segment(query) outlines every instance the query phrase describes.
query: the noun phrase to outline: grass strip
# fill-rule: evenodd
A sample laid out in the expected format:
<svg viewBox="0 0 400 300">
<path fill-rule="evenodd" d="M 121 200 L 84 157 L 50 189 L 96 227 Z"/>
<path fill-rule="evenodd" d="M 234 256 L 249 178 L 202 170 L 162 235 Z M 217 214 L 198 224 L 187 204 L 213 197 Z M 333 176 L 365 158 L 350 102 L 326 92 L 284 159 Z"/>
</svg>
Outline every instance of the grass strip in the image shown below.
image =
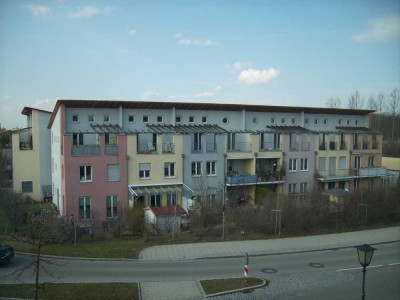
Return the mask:
<svg viewBox="0 0 400 300">
<path fill-rule="evenodd" d="M 264 281 L 258 278 L 249 277 L 245 283 L 244 278 L 233 278 L 223 279 L 205 280 L 201 280 L 200 282 L 206 295 L 207 295 L 234 290 L 251 287 L 259 285 Z"/>
<path fill-rule="evenodd" d="M 139 299 L 138 286 L 136 283 L 91 283 L 73 284 L 67 283 L 59 284 L 47 283 L 40 286 L 38 297 L 40 299 L 86 299 L 90 300 L 103 299 L 127 299 L 134 300 Z M 31 284 L 0 284 L 0 297 L 18 298 L 27 299 L 34 299 L 35 285 Z"/>
</svg>

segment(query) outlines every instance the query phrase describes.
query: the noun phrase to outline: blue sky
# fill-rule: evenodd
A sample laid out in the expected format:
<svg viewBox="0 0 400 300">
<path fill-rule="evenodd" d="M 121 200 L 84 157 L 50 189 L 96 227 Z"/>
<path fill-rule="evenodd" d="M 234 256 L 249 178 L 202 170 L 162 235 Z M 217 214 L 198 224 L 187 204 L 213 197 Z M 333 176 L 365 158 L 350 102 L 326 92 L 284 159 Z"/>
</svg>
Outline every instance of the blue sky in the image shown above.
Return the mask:
<svg viewBox="0 0 400 300">
<path fill-rule="evenodd" d="M 386 94 L 400 85 L 400 0 L 328 1 L 322 0 L 284 1 L 188 1 L 22 1 L 0 0 L 0 124 L 6 128 L 25 127 L 25 119 L 20 113 L 24 105 L 51 111 L 57 99 L 90 99 L 233 103 L 272 105 L 323 106 L 330 97 L 339 97 L 345 107 L 348 97 L 356 90 L 366 97 L 382 92 Z"/>
</svg>

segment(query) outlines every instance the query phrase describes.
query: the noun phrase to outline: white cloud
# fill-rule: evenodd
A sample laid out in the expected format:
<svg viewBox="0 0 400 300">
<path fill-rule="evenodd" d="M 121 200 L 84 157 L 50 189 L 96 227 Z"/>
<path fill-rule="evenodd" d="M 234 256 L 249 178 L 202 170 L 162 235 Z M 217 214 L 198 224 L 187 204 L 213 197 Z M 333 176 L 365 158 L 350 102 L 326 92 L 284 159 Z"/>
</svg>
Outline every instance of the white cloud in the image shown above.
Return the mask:
<svg viewBox="0 0 400 300">
<path fill-rule="evenodd" d="M 97 15 L 109 15 L 111 11 L 110 7 L 100 8 L 93 6 L 86 6 L 80 10 L 69 14 L 69 17 L 72 18 L 90 18 Z"/>
<path fill-rule="evenodd" d="M 183 34 L 179 33 L 176 33 L 175 36 L 176 39 L 178 39 L 178 44 L 186 45 L 203 46 L 216 46 L 220 44 L 218 41 L 214 41 L 209 39 L 190 39 L 184 38 Z"/>
<path fill-rule="evenodd" d="M 251 67 L 253 65 L 250 62 L 246 61 L 238 61 L 230 65 L 228 65 L 226 66 L 229 71 L 235 72 L 243 70 L 243 69 Z"/>
<path fill-rule="evenodd" d="M 31 13 L 33 15 L 36 17 L 37 16 L 46 16 L 50 11 L 50 9 L 48 7 L 39 5 L 24 5 L 21 7 L 28 9 Z"/>
<path fill-rule="evenodd" d="M 219 85 L 218 85 L 214 87 L 214 91 L 218 91 L 222 90 L 222 87 Z"/>
<path fill-rule="evenodd" d="M 128 31 L 128 35 L 132 36 L 136 35 L 137 31 L 138 30 L 133 29 L 129 29 Z"/>
<path fill-rule="evenodd" d="M 39 108 L 40 108 L 48 110 L 52 110 L 56 102 L 56 99 L 52 99 L 47 98 L 43 99 L 39 99 L 34 102 L 34 106 L 32 107 Z"/>
<path fill-rule="evenodd" d="M 267 70 L 263 70 L 249 69 L 241 71 L 238 77 L 239 82 L 241 82 L 247 84 L 257 84 L 266 83 L 274 79 L 278 76 L 279 71 L 273 68 L 271 68 Z"/>
<path fill-rule="evenodd" d="M 370 20 L 369 23 L 370 27 L 362 33 L 354 35 L 353 38 L 356 41 L 362 42 L 363 41 L 381 41 L 398 38 L 400 37 L 400 15 L 394 16 L 389 16 L 377 19 Z"/>
<path fill-rule="evenodd" d="M 152 91 L 148 91 L 144 93 L 143 93 L 141 97 L 142 100 L 150 100 L 155 98 L 159 96 L 161 94 Z"/>
<path fill-rule="evenodd" d="M 192 97 L 197 98 L 206 98 L 214 96 L 214 93 L 210 92 L 204 92 L 196 94 Z"/>
</svg>

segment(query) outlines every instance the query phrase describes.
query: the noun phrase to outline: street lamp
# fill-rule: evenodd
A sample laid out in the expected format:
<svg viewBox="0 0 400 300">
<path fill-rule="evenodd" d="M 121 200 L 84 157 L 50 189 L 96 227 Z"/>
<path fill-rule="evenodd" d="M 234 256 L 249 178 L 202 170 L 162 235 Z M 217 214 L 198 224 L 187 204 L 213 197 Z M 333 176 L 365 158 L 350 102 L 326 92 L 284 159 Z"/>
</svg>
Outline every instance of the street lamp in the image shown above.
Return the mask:
<svg viewBox="0 0 400 300">
<path fill-rule="evenodd" d="M 377 249 L 367 244 L 363 244 L 365 245 L 360 245 L 355 247 L 357 250 L 360 265 L 363 267 L 363 272 L 362 291 L 362 300 L 366 299 L 365 298 L 365 280 L 366 268 L 370 263 L 371 262 L 374 251 L 377 250 Z"/>
</svg>

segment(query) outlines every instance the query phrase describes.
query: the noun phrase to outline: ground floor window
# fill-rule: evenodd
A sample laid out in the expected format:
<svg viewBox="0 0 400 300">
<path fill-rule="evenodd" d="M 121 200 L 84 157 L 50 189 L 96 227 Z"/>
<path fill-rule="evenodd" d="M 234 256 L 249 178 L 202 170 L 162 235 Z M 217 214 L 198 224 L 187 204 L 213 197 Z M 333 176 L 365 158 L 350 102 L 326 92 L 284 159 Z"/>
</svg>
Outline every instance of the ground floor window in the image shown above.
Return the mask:
<svg viewBox="0 0 400 300">
<path fill-rule="evenodd" d="M 114 218 L 118 216 L 118 196 L 116 195 L 111 195 L 107 196 L 106 200 L 107 218 Z"/>
<path fill-rule="evenodd" d="M 90 219 L 91 215 L 91 197 L 87 196 L 82 196 L 84 197 L 79 197 L 79 218 L 82 219 Z"/>
<path fill-rule="evenodd" d="M 152 196 L 151 194 L 151 207 L 160 207 L 161 205 L 161 195 L 157 194 L 153 194 Z"/>
<path fill-rule="evenodd" d="M 31 181 L 22 181 L 21 189 L 22 193 L 32 193 L 33 191 L 33 182 Z"/>
<path fill-rule="evenodd" d="M 167 205 L 169 206 L 173 206 L 177 204 L 176 197 L 177 199 L 176 194 L 177 193 L 168 193 L 167 196 Z"/>
</svg>

